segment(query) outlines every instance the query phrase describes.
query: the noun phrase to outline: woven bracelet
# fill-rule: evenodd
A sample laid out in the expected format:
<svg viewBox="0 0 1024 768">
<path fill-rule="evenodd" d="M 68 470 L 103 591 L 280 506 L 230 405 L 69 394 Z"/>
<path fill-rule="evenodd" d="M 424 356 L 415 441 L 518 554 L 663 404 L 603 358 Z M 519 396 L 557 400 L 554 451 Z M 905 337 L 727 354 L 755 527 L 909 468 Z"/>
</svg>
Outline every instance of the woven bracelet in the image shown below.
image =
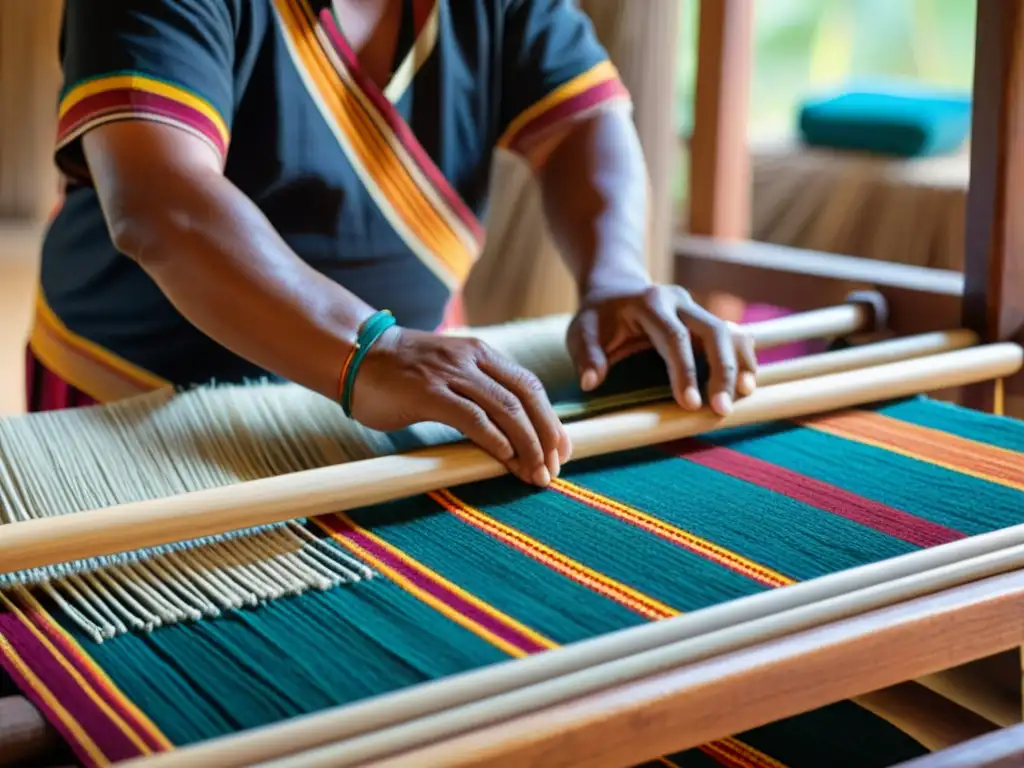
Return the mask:
<svg viewBox="0 0 1024 768">
<path fill-rule="evenodd" d="M 352 390 L 359 367 L 366 354 L 372 346 L 381 336 L 384 332 L 396 324 L 396 320 L 389 310 L 381 310 L 370 316 L 359 328 L 355 345 L 342 370 L 340 399 L 343 410 L 346 416 L 351 417 L 351 408 Z"/>
</svg>

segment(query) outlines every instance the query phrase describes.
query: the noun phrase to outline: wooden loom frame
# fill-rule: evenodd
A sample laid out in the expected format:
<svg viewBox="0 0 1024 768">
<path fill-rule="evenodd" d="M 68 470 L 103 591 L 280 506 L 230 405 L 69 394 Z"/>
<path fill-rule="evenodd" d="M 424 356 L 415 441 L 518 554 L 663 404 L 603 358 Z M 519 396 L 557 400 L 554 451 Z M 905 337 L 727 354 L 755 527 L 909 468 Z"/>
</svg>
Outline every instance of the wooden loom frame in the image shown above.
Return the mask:
<svg viewBox="0 0 1024 768">
<path fill-rule="evenodd" d="M 820 609 L 818 618 L 781 633 L 759 635 L 722 651 L 511 718 L 498 725 L 487 725 L 371 764 L 386 765 L 617 766 L 684 749 L 793 714 L 926 675 L 1024 644 L 1024 552 L 1024 530 L 1015 537 L 993 537 L 993 550 L 965 551 L 957 587 L 937 576 L 950 562 L 907 578 L 935 577 L 895 604 L 863 602 L 833 616 L 820 603 L 791 607 L 792 611 Z M 724 289 L 746 298 L 800 308 L 842 302 L 853 289 L 873 288 L 886 300 L 889 328 L 898 334 L 964 325 L 988 342 L 1019 340 L 1024 310 L 1024 224 L 1006 215 L 1024 180 L 1024 144 L 1013 135 L 1024 125 L 1024 50 L 1014 42 L 1024 38 L 1022 0 L 979 0 L 974 124 L 966 274 L 961 276 L 742 242 L 744 185 L 746 143 L 739 129 L 749 48 L 752 0 L 703 0 L 692 189 L 707 191 L 692 202 L 691 225 L 695 235 L 676 243 L 676 280 L 696 293 Z M 973 385 L 965 394 L 972 407 L 998 411 L 1000 398 L 993 386 Z M 137 762 L 155 765 L 190 764 L 186 751 Z M 280 765 L 328 765 L 311 753 Z M 887 588 L 883 582 L 853 587 L 847 597 Z M 266 729 L 267 738 L 284 738 L 289 724 Z M 1016 392 L 1019 375 L 1007 387 Z M 761 619 L 778 625 L 775 616 Z"/>
</svg>

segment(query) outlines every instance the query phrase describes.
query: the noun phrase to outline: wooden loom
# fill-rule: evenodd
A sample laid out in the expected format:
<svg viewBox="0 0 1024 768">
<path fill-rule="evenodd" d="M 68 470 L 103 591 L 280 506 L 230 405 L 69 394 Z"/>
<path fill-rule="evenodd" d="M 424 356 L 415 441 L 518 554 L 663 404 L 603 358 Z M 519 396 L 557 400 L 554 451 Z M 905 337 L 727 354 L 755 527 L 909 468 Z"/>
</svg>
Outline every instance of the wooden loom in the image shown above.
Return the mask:
<svg viewBox="0 0 1024 768">
<path fill-rule="evenodd" d="M 999 726 L 1020 719 L 1020 701 L 1011 713 L 962 666 L 1024 645 L 1024 532 L 1024 525 L 942 546 L 476 672 L 137 762 L 151 766 L 334 765 L 623 765 L 695 745 L 851 696 L 882 711 L 914 679 Z M 1024 311 L 1024 225 L 1006 216 L 1024 173 L 1024 145 L 1013 140 L 1024 120 L 1024 49 L 1024 10 L 1020 1 L 980 0 L 968 258 L 966 276 L 766 247 L 738 240 L 723 212 L 732 206 L 741 150 L 716 123 L 730 120 L 725 99 L 738 97 L 728 83 L 748 28 L 750 5 L 739 0 L 703 2 L 696 147 L 705 147 L 694 173 L 707 195 L 703 214 L 692 217 L 702 238 L 686 238 L 677 243 L 677 281 L 696 292 L 718 290 L 796 308 L 832 307 L 752 329 L 763 345 L 796 339 L 885 332 L 902 338 L 780 364 L 762 375 L 762 388 L 725 421 L 656 404 L 570 425 L 578 458 L 676 438 L 723 426 L 787 418 L 914 393 L 963 388 L 964 402 L 994 412 L 1021 384 L 1020 330 Z M 379 458 L 173 498 L 0 527 L 0 574 L 367 504 L 494 476 L 503 469 L 469 446 L 450 446 L 416 454 Z"/>
</svg>

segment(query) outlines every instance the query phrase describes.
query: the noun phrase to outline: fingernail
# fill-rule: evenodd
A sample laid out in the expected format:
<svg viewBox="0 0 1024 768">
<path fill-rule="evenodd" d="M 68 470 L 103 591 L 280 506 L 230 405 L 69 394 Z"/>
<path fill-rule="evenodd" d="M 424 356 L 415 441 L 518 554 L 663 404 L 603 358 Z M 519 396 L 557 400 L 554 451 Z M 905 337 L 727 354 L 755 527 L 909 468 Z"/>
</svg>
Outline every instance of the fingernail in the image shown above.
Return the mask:
<svg viewBox="0 0 1024 768">
<path fill-rule="evenodd" d="M 751 395 L 756 389 L 756 377 L 751 372 L 745 372 L 739 375 L 737 386 L 738 390 L 745 395 Z"/>
<path fill-rule="evenodd" d="M 546 467 L 540 467 L 535 472 L 533 476 L 533 481 L 537 486 L 546 487 L 551 483 L 551 475 Z"/>
<path fill-rule="evenodd" d="M 727 393 L 719 393 L 713 397 L 712 404 L 713 410 L 720 415 L 724 416 L 729 414 L 732 410 L 732 399 Z"/>
<path fill-rule="evenodd" d="M 581 375 L 581 388 L 585 391 L 590 391 L 597 387 L 598 381 L 598 373 L 592 369 L 588 369 Z"/>
<path fill-rule="evenodd" d="M 693 387 L 687 387 L 684 393 L 684 402 L 687 408 L 695 410 L 700 408 L 702 403 L 700 394 L 697 388 Z"/>
<path fill-rule="evenodd" d="M 548 453 L 547 460 L 547 467 L 552 478 L 556 478 L 559 476 L 561 464 L 559 455 L 557 450 L 553 450 Z"/>
</svg>

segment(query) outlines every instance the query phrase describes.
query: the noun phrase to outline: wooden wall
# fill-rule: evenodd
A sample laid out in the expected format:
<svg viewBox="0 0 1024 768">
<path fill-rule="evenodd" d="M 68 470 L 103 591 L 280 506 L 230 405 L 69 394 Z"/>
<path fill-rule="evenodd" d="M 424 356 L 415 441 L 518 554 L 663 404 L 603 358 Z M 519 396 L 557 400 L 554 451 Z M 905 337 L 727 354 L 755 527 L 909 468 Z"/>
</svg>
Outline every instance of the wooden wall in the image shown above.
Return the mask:
<svg viewBox="0 0 1024 768">
<path fill-rule="evenodd" d="M 55 126 L 55 109 L 60 77 L 57 46 L 62 0 L 0 0 L 0 219 L 31 220 L 44 217 L 56 198 L 57 177 L 52 165 L 51 156 Z"/>
</svg>

